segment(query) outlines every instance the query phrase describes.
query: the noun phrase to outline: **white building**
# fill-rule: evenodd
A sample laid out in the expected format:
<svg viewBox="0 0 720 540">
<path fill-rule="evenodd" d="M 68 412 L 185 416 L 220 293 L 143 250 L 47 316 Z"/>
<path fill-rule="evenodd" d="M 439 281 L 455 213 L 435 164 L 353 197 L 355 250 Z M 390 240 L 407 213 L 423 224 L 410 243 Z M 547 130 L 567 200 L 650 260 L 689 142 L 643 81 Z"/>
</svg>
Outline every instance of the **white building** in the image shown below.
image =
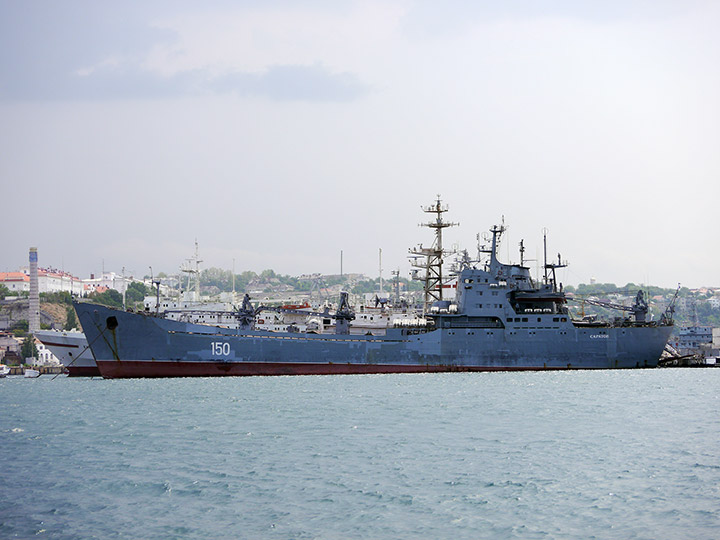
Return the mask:
<svg viewBox="0 0 720 540">
<path fill-rule="evenodd" d="M 50 293 L 64 291 L 72 294 L 81 295 L 83 290 L 83 285 L 82 280 L 66 272 L 53 269 L 42 268 L 38 270 L 38 289 L 40 293 Z M 29 292 L 30 286 L 29 268 L 24 268 L 17 272 L 0 273 L 0 284 L 4 285 L 12 292 Z"/>
<path fill-rule="evenodd" d="M 37 350 L 37 358 L 28 358 L 27 361 L 30 365 L 37 367 L 38 366 L 59 366 L 60 362 L 43 343 L 36 339 L 35 343 Z"/>
<path fill-rule="evenodd" d="M 122 294 L 125 293 L 130 283 L 136 281 L 131 277 L 121 276 L 116 274 L 115 272 L 104 272 L 100 277 L 96 277 L 93 273 L 90 278 L 82 280 L 83 286 L 83 294 L 86 295 L 98 291 L 102 292 L 108 289 L 113 289 Z"/>
<path fill-rule="evenodd" d="M 4 273 L 0 273 L 0 283 L 12 292 L 21 292 L 25 291 L 29 292 L 29 275 L 21 272 L 6 272 Z"/>
</svg>

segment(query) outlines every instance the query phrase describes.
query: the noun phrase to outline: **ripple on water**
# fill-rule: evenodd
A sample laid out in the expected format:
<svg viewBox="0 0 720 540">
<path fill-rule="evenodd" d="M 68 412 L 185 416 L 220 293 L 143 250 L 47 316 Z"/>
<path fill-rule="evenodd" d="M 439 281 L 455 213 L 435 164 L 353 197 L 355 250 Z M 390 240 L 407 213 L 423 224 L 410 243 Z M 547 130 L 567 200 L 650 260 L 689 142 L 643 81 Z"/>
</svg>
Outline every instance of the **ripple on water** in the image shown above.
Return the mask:
<svg viewBox="0 0 720 540">
<path fill-rule="evenodd" d="M 651 370 L 632 372 L 497 373 L 105 381 L 62 378 L 19 382 L 1 387 L 6 414 L 0 416 L 0 446 L 14 465 L 0 469 L 4 499 L 15 502 L 0 509 L 0 537 L 97 538 L 348 538 L 400 539 L 433 538 L 715 538 L 720 522 L 714 506 L 720 495 L 720 451 L 717 444 L 720 370 Z M 702 394 L 704 414 L 698 416 L 687 400 Z"/>
</svg>

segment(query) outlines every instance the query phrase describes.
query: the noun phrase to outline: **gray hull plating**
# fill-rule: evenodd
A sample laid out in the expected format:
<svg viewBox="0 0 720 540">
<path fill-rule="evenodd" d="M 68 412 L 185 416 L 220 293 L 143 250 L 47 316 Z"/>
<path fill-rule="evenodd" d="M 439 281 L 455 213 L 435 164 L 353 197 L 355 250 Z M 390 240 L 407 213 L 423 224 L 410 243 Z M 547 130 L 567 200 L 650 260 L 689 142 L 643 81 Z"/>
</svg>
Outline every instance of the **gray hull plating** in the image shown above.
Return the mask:
<svg viewBox="0 0 720 540">
<path fill-rule="evenodd" d="M 672 326 L 650 326 L 602 327 L 580 326 L 569 320 L 553 323 L 551 316 L 541 316 L 533 323 L 513 323 L 505 327 L 470 327 L 450 316 L 439 319 L 441 327 L 430 331 L 408 328 L 392 328 L 383 336 L 365 336 L 334 334 L 303 334 L 231 329 L 186 323 L 117 310 L 98 305 L 81 303 L 75 307 L 101 372 L 106 377 L 147 377 L 274 374 L 355 373 L 482 370 L 601 369 L 655 367 L 672 330 Z"/>
<path fill-rule="evenodd" d="M 541 283 L 533 280 L 528 267 L 521 265 L 503 264 L 497 259 L 497 245 L 505 226 L 491 228 L 492 246 L 479 252 L 489 254 L 488 260 L 462 258 L 460 268 L 453 271 L 455 299 L 444 300 L 442 228 L 452 225 L 441 218 L 446 209 L 438 199 L 436 204 L 423 210 L 437 216 L 427 225 L 437 232 L 432 248 L 419 247 L 411 253 L 424 260 L 425 318 L 416 327 L 406 326 L 388 329 L 384 335 L 354 335 L 349 330 L 354 318 L 344 292 L 334 314 L 336 334 L 262 331 L 253 329 L 257 312 L 247 295 L 236 315 L 241 328 L 233 329 L 188 323 L 82 303 L 74 304 L 100 371 L 104 377 L 136 377 L 313 374 L 565 369 L 602 369 L 656 367 L 672 329 L 672 318 L 664 314 L 660 322 L 646 321 L 648 308 L 641 291 L 631 309 L 632 316 L 609 323 L 573 321 L 566 305 L 566 296 L 555 278 L 555 270 L 565 265 L 544 263 L 545 275 Z"/>
</svg>

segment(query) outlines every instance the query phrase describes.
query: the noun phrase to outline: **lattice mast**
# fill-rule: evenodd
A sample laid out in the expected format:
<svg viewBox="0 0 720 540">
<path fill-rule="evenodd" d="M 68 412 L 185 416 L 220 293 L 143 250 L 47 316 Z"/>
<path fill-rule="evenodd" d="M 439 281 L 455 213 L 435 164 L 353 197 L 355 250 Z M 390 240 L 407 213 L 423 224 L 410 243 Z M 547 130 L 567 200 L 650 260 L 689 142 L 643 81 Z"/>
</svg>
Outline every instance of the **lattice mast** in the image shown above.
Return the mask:
<svg viewBox="0 0 720 540">
<path fill-rule="evenodd" d="M 189 293 L 191 289 L 191 276 L 194 276 L 194 292 L 191 294 L 193 302 L 200 302 L 200 273 L 199 266 L 202 261 L 199 257 L 198 241 L 195 238 L 195 252 L 194 257 L 186 260 L 187 264 L 180 268 L 181 272 L 188 274 L 188 280 L 186 289 Z"/>
<path fill-rule="evenodd" d="M 433 205 L 421 208 L 426 213 L 435 215 L 435 220 L 419 224 L 435 230 L 435 238 L 431 247 L 425 247 L 421 244 L 409 250 L 413 270 L 412 275 L 413 279 L 424 282 L 424 314 L 428 311 L 430 303 L 443 300 L 443 286 L 449 279 L 443 275 L 443 264 L 444 256 L 450 253 L 443 248 L 442 232 L 444 228 L 458 225 L 458 223 L 444 221 L 443 214 L 448 211 L 448 206 L 442 204 L 439 194 L 436 201 Z M 424 270 L 424 274 L 419 273 Z"/>
</svg>

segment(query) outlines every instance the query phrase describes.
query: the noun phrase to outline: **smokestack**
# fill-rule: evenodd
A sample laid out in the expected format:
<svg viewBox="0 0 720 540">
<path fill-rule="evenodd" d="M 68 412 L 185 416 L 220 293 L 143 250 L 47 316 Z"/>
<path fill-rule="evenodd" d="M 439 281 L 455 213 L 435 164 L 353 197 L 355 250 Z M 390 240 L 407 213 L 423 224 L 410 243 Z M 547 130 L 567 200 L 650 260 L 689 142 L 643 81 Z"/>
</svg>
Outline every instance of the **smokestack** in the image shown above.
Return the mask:
<svg viewBox="0 0 720 540">
<path fill-rule="evenodd" d="M 31 247 L 29 251 L 30 275 L 29 313 L 29 331 L 34 334 L 35 332 L 40 330 L 39 290 L 38 285 L 38 261 L 37 248 Z"/>
</svg>

